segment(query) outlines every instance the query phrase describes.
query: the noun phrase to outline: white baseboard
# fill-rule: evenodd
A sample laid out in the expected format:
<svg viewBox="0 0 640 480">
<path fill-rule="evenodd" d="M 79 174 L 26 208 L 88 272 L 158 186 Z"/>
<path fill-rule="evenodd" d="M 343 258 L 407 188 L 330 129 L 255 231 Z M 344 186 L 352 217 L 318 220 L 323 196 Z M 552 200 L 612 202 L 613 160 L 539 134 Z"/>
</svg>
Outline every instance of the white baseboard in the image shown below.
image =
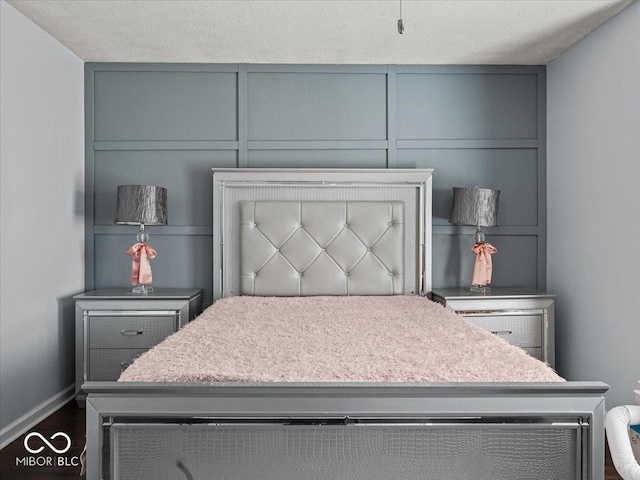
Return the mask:
<svg viewBox="0 0 640 480">
<path fill-rule="evenodd" d="M 0 431 L 0 449 L 2 449 L 56 411 L 75 397 L 75 384 L 72 384 L 63 390 L 19 418 Z"/>
</svg>

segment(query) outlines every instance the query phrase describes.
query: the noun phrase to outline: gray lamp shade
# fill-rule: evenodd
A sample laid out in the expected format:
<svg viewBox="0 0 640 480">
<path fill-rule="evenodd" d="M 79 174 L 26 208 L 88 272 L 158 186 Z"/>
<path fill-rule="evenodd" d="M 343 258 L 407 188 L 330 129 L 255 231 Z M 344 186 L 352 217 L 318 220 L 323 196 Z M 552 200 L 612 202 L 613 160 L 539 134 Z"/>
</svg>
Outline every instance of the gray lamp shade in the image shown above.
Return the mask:
<svg viewBox="0 0 640 480">
<path fill-rule="evenodd" d="M 452 210 L 449 223 L 460 225 L 470 225 L 484 227 L 493 227 L 498 226 L 498 210 L 500 190 L 480 188 L 475 186 L 472 188 L 453 188 L 454 197 Z"/>
<path fill-rule="evenodd" d="M 141 225 L 167 225 L 167 189 L 162 187 L 142 185 L 121 185 L 117 187 L 117 205 L 116 210 L 115 223 L 120 224 Z"/>
</svg>

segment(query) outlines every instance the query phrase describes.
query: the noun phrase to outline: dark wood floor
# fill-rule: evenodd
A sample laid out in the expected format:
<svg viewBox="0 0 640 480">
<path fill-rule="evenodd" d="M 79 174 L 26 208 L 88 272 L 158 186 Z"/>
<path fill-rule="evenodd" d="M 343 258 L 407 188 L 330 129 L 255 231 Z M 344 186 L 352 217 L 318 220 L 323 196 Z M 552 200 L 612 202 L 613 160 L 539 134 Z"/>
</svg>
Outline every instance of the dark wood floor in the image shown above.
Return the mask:
<svg viewBox="0 0 640 480">
<path fill-rule="evenodd" d="M 31 479 L 36 480 L 45 478 L 66 479 L 79 479 L 80 466 L 30 466 L 16 465 L 16 458 L 21 459 L 28 455 L 23 444 L 26 433 L 0 451 L 0 478 L 5 479 Z M 85 442 L 85 423 L 84 410 L 78 408 L 76 402 L 72 401 L 29 431 L 40 432 L 47 440 L 55 433 L 61 431 L 67 434 L 71 439 L 72 443 L 71 450 L 62 456 L 73 461 L 73 457 L 79 457 Z M 605 460 L 605 480 L 617 480 L 622 478 L 616 473 L 607 448 Z M 43 444 L 35 437 L 30 443 L 31 448 L 38 448 Z M 51 442 L 60 449 L 64 444 L 64 440 L 60 446 L 56 442 L 61 439 L 56 439 Z M 44 450 L 41 455 L 47 456 Z"/>
<path fill-rule="evenodd" d="M 74 399 L 69 403 L 43 421 L 27 433 L 37 432 L 52 443 L 56 448 L 64 448 L 66 441 L 60 438 L 49 440 L 54 433 L 63 432 L 71 438 L 71 449 L 63 455 L 58 455 L 47 448 L 37 455 L 33 455 L 25 450 L 24 441 L 26 434 L 20 437 L 0 451 L 0 478 L 5 479 L 72 479 L 79 480 L 80 466 L 60 466 L 56 465 L 46 466 L 32 466 L 16 465 L 18 460 L 27 457 L 52 457 L 53 462 L 57 462 L 60 456 L 75 464 L 85 444 L 85 410 L 79 409 Z M 45 445 L 40 439 L 34 437 L 29 441 L 29 445 L 33 450 Z"/>
</svg>

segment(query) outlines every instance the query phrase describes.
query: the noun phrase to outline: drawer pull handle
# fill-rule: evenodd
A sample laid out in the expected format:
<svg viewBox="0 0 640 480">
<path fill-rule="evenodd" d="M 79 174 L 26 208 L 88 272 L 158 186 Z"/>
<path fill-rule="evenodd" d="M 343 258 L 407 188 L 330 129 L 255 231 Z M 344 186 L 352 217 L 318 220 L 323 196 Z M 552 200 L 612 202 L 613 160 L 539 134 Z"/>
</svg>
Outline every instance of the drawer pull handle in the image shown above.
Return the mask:
<svg viewBox="0 0 640 480">
<path fill-rule="evenodd" d="M 120 334 L 121 333 L 123 335 L 133 336 L 134 335 L 139 335 L 143 334 L 143 331 L 141 330 L 121 330 Z"/>
<path fill-rule="evenodd" d="M 121 365 L 121 372 L 124 372 L 130 365 L 130 363 L 128 362 L 121 362 L 120 367 Z"/>
<path fill-rule="evenodd" d="M 491 331 L 492 334 L 497 335 L 509 335 L 513 334 L 513 331 L 509 330 L 501 330 L 497 331 Z"/>
</svg>

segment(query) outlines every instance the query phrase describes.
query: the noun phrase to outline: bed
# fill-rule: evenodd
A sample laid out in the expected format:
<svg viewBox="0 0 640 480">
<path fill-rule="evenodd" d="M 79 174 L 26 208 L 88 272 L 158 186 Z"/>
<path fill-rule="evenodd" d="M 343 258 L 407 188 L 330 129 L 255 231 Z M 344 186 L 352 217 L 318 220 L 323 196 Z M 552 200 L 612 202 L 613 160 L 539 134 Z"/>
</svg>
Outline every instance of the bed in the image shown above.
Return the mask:
<svg viewBox="0 0 640 480">
<path fill-rule="evenodd" d="M 416 368 L 387 369 L 399 347 L 385 351 L 382 344 L 362 363 L 362 354 L 344 356 L 350 338 L 364 338 L 377 317 L 371 313 L 344 331 L 330 311 L 310 332 L 311 338 L 340 338 L 319 348 L 327 354 L 325 360 L 314 363 L 315 355 L 297 363 L 307 367 L 301 372 L 284 368 L 291 360 L 284 354 L 280 365 L 255 375 L 256 366 L 243 367 L 242 339 L 248 339 L 249 331 L 236 331 L 237 351 L 226 351 L 212 360 L 213 366 L 235 361 L 235 366 L 213 371 L 212 377 L 198 376 L 204 370 L 192 365 L 184 372 L 175 371 L 171 349 L 196 358 L 200 334 L 195 321 L 136 361 L 118 382 L 89 382 L 82 385 L 87 396 L 87 478 L 285 479 L 290 478 L 346 479 L 481 478 L 602 478 L 604 470 L 604 384 L 600 382 L 564 382 L 538 361 L 542 381 L 511 382 L 510 377 L 436 377 L 421 376 L 420 354 Z M 230 169 L 214 171 L 214 297 L 225 311 L 256 311 L 256 299 L 274 296 L 269 307 L 281 313 L 275 317 L 302 318 L 304 312 L 331 308 L 381 311 L 390 303 L 392 310 L 441 308 L 443 326 L 463 321 L 438 306 L 426 307 L 431 286 L 431 170 L 281 170 Z M 400 323 L 412 314 L 389 320 L 398 323 L 397 338 L 419 326 Z M 231 318 L 228 325 L 209 324 L 215 337 L 241 323 Z M 464 333 L 482 344 L 489 333 L 473 329 Z M 165 367 L 141 368 L 157 353 Z M 383 369 L 364 376 L 357 364 Z M 269 328 L 266 323 L 252 329 L 256 339 Z M 289 350 L 295 351 L 297 331 L 288 337 Z M 504 363 L 515 366 L 520 351 L 510 345 L 515 356 Z M 423 340 L 435 326 L 429 325 L 416 337 Z M 331 366 L 328 376 L 317 376 L 319 367 Z M 487 361 L 470 357 L 470 364 L 484 365 Z M 173 348 L 189 335 L 192 343 Z M 256 341 L 247 348 L 263 348 Z M 281 322 L 271 328 L 283 330 Z M 331 362 L 342 357 L 347 363 Z"/>
</svg>

